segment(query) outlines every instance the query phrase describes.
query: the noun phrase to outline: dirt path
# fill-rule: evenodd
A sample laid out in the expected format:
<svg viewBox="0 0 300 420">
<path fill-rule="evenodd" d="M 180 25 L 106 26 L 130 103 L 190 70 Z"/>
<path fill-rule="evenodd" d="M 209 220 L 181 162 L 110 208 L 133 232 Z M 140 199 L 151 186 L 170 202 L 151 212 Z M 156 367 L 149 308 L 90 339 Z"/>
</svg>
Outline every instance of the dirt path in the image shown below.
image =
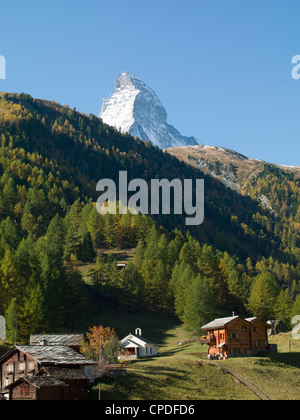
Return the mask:
<svg viewBox="0 0 300 420">
<path fill-rule="evenodd" d="M 272 400 L 272 398 L 268 395 L 260 388 L 256 385 L 253 382 L 237 373 L 231 369 L 221 364 L 216 364 L 214 365 L 219 367 L 235 378 L 248 388 L 260 398 L 260 400 Z"/>
</svg>

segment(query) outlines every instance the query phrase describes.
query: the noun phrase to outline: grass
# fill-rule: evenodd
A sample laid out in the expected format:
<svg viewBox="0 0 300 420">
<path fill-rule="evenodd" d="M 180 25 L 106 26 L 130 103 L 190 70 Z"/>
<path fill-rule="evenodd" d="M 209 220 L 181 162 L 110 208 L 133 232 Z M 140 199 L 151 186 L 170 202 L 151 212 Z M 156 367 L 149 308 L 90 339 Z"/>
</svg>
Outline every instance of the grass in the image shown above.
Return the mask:
<svg viewBox="0 0 300 420">
<path fill-rule="evenodd" d="M 158 357 L 131 362 L 127 366 L 127 376 L 118 378 L 104 378 L 101 383 L 101 398 L 105 400 L 257 400 L 258 396 L 243 384 L 231 375 L 223 370 L 221 366 L 226 366 L 251 381 L 260 388 L 274 400 L 295 400 L 300 399 L 300 343 L 296 339 L 292 344 L 292 353 L 288 353 L 290 334 L 282 334 L 271 338 L 270 342 L 279 344 L 279 354 L 266 354 L 256 357 L 234 358 L 223 361 L 210 362 L 207 358 L 206 347 L 201 345 L 197 342 L 179 346 L 178 342 L 188 338 L 182 325 L 172 317 L 162 314 L 145 312 L 138 314 L 124 314 L 120 317 L 115 313 L 107 314 L 103 317 L 104 325 L 114 326 L 121 337 L 133 331 L 138 326 L 142 328 L 143 335 L 156 343 L 160 346 Z M 94 384 L 90 391 L 90 398 L 95 400 L 98 396 L 98 384 Z"/>
</svg>

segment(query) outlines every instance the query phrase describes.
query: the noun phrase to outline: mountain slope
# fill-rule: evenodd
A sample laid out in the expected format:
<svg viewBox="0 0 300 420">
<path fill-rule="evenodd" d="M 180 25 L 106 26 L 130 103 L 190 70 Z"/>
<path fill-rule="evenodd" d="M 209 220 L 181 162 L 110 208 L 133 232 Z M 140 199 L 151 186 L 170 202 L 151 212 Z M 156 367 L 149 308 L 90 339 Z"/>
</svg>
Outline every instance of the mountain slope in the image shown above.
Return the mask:
<svg viewBox="0 0 300 420">
<path fill-rule="evenodd" d="M 176 147 L 165 149 L 168 153 L 189 164 L 218 179 L 231 189 L 238 191 L 242 191 L 252 177 L 263 171 L 265 164 L 270 165 L 280 169 L 289 174 L 294 174 L 296 178 L 300 178 L 300 167 L 270 164 L 262 160 L 249 158 L 235 151 L 221 147 L 202 145 L 196 145 L 198 146 Z"/>
<path fill-rule="evenodd" d="M 17 148 L 20 158 L 20 165 L 26 164 L 28 159 L 22 150 L 36 155 L 47 162 L 51 161 L 56 167 L 63 185 L 69 185 L 70 192 L 66 193 L 62 188 L 58 189 L 64 202 L 85 196 L 97 200 L 96 183 L 103 178 L 113 179 L 118 187 L 119 171 L 124 170 L 128 171 L 128 180 L 141 178 L 149 182 L 153 179 L 186 179 L 205 178 L 205 220 L 202 225 L 190 228 L 190 232 L 199 240 L 245 260 L 249 257 L 255 261 L 261 256 L 272 256 L 293 263 L 296 252 L 294 242 L 298 243 L 299 232 L 293 228 L 292 235 L 294 239 L 283 246 L 281 235 L 287 226 L 285 220 L 278 220 L 256 200 L 227 188 L 222 182 L 179 160 L 175 157 L 142 141 L 135 140 L 132 136 L 118 132 L 93 115 L 86 116 L 68 108 L 50 102 L 34 99 L 27 95 L 6 95 L 0 100 L 0 136 L 2 136 L 3 152 L 9 161 L 2 165 L 2 173 L 14 173 L 13 177 L 18 180 L 20 170 L 12 163 L 11 148 Z M 170 214 L 170 216 L 155 216 L 157 222 L 170 230 L 177 228 L 187 232 L 183 216 Z M 4 204 L 1 210 L 5 216 L 7 210 Z"/>
<path fill-rule="evenodd" d="M 133 136 L 145 140 L 151 141 L 152 145 L 164 148 L 175 146 L 194 145 L 198 144 L 195 138 L 182 136 L 175 128 L 167 123 L 167 113 L 154 91 L 134 75 L 124 72 L 119 77 L 116 82 L 114 93 L 108 98 L 103 100 L 100 116 L 104 123 L 115 127 L 125 133 L 129 133 Z"/>
</svg>

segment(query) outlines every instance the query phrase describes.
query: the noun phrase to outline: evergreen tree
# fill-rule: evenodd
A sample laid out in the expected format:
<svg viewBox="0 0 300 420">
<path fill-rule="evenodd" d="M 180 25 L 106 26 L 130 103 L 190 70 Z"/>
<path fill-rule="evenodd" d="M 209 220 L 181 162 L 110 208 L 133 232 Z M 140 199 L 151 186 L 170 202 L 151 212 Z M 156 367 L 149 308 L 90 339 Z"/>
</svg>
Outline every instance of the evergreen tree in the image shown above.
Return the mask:
<svg viewBox="0 0 300 420">
<path fill-rule="evenodd" d="M 52 246 L 56 248 L 61 253 L 63 253 L 64 248 L 66 231 L 63 219 L 58 215 L 60 214 L 56 214 L 54 218 L 51 221 L 47 230 L 46 234 L 46 238 Z"/>
<path fill-rule="evenodd" d="M 97 256 L 95 265 L 93 267 L 91 274 L 93 284 L 97 293 L 97 296 L 100 297 L 101 291 L 102 286 L 104 285 L 107 279 L 105 269 L 105 260 L 104 255 L 99 252 Z"/>
<path fill-rule="evenodd" d="M 81 242 L 80 251 L 80 257 L 82 260 L 83 261 L 91 261 L 95 258 L 96 254 L 94 250 L 93 244 L 90 233 L 89 231 L 86 231 L 83 236 L 83 238 Z"/>
<path fill-rule="evenodd" d="M 291 299 L 290 294 L 288 289 L 284 290 L 282 289 L 279 293 L 275 302 L 274 306 L 274 310 L 275 318 L 283 321 L 288 328 L 292 325 L 290 323 L 291 319 L 293 303 Z"/>
<path fill-rule="evenodd" d="M 201 331 L 201 327 L 205 324 L 216 318 L 219 311 L 216 306 L 214 298 L 210 290 L 209 283 L 207 279 L 198 276 L 193 278 L 187 293 L 185 304 L 183 311 L 183 320 L 185 325 L 185 329 L 188 331 L 191 336 L 199 336 Z"/>
<path fill-rule="evenodd" d="M 45 297 L 41 287 L 32 276 L 24 292 L 24 297 L 22 305 L 20 309 L 19 322 L 19 336 L 22 343 L 28 343 L 30 335 L 45 332 L 47 329 L 47 314 L 45 310 Z"/>
<path fill-rule="evenodd" d="M 300 316 L 300 293 L 296 298 L 294 303 L 292 307 L 291 314 L 292 319 L 293 317 Z"/>
<path fill-rule="evenodd" d="M 22 293 L 20 289 L 20 283 L 18 278 L 16 269 L 15 264 L 15 260 L 10 250 L 7 250 L 0 265 L 0 312 L 6 313 L 10 304 L 13 299 L 19 300 Z"/>
<path fill-rule="evenodd" d="M 17 332 L 18 324 L 17 326 L 18 317 L 18 313 L 16 303 L 14 299 L 13 299 L 9 305 L 7 310 L 6 319 L 6 338 L 11 344 L 15 343 L 18 337 Z"/>
<path fill-rule="evenodd" d="M 251 292 L 249 299 L 248 304 L 249 309 L 253 316 L 255 316 L 265 321 L 269 320 L 274 318 L 274 306 L 278 293 L 278 287 L 274 277 L 271 273 L 263 272 L 255 279 L 252 287 Z"/>
</svg>

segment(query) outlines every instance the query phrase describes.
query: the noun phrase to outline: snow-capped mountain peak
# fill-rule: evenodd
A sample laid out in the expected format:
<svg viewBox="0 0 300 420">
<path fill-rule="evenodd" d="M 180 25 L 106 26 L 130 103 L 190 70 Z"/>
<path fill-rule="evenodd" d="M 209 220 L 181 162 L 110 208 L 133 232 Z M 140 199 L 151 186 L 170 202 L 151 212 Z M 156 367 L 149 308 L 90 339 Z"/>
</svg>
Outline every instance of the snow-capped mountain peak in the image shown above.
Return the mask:
<svg viewBox="0 0 300 420">
<path fill-rule="evenodd" d="M 183 136 L 172 126 L 167 123 L 167 113 L 160 101 L 155 92 L 150 88 L 141 80 L 132 74 L 123 72 L 118 78 L 115 84 L 115 92 L 103 101 L 100 117 L 104 123 L 115 127 L 125 133 L 126 132 L 143 140 L 151 141 L 153 145 L 158 146 L 161 148 L 175 147 L 198 144 L 197 140 L 193 137 L 187 137 Z"/>
</svg>

